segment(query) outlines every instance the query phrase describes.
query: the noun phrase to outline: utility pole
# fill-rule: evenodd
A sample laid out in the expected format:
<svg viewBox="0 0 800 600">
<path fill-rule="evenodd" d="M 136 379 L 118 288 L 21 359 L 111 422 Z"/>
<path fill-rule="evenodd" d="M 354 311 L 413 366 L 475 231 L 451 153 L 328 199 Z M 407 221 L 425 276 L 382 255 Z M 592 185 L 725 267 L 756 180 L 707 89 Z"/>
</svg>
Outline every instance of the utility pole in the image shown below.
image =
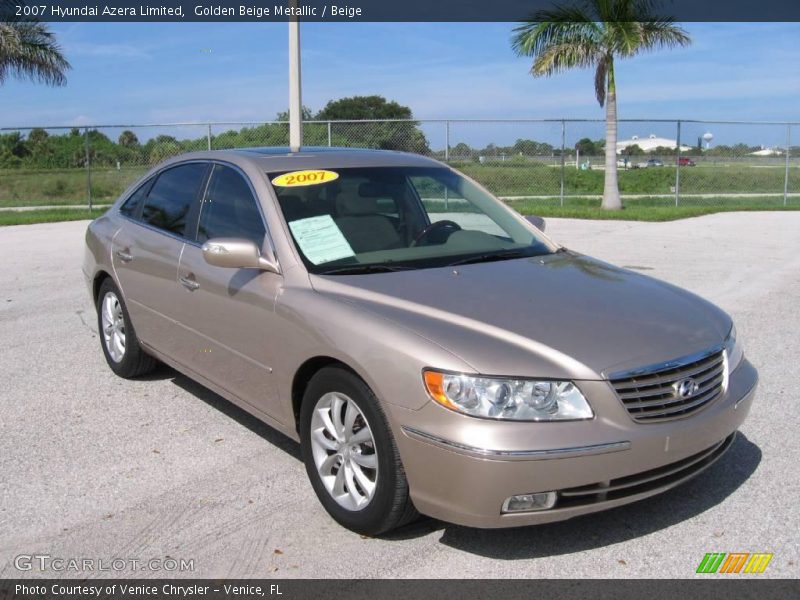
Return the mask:
<svg viewBox="0 0 800 600">
<path fill-rule="evenodd" d="M 84 131 L 84 136 L 85 138 L 84 142 L 85 162 L 87 178 L 87 191 L 89 212 L 91 212 L 93 208 L 92 187 L 90 153 L 89 129 L 87 126 Z"/>
<path fill-rule="evenodd" d="M 681 154 L 681 121 L 678 119 L 676 133 L 677 131 L 676 148 L 676 166 L 675 189 L 675 206 L 679 206 L 680 190 Z"/>
<path fill-rule="evenodd" d="M 302 117 L 300 39 L 299 21 L 297 16 L 292 16 L 288 22 L 289 32 L 289 142 L 291 152 L 298 152 L 302 144 Z M 292 0 L 291 4 L 292 8 L 297 8 L 297 0 Z"/>
<path fill-rule="evenodd" d="M 560 188 L 560 206 L 564 207 L 565 179 L 565 149 L 566 127 L 565 120 L 561 120 L 561 165 Z M 576 164 L 577 162 L 577 153 L 576 155 Z"/>
<path fill-rule="evenodd" d="M 788 198 L 789 182 L 790 154 L 791 150 L 791 125 L 787 124 L 786 144 L 785 161 L 785 169 L 784 188 L 783 203 L 786 207 Z"/>
</svg>

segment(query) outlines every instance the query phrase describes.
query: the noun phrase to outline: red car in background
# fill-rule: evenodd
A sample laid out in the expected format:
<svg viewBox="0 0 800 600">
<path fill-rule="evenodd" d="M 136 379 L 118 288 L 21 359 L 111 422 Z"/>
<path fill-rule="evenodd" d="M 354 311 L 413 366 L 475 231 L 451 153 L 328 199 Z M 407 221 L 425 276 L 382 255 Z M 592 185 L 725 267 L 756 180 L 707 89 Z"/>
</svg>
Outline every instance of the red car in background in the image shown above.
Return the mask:
<svg viewBox="0 0 800 600">
<path fill-rule="evenodd" d="M 678 160 L 678 165 L 683 166 L 693 167 L 696 166 L 696 163 L 688 157 L 679 157 Z"/>
</svg>

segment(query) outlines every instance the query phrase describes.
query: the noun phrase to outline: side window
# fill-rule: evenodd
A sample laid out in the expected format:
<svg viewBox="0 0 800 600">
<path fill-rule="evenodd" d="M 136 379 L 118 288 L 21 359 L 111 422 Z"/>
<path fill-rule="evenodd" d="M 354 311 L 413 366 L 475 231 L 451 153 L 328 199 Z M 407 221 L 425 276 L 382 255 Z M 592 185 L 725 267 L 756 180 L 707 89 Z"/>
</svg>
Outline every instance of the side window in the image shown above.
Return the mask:
<svg viewBox="0 0 800 600">
<path fill-rule="evenodd" d="M 464 230 L 482 231 L 489 234 L 504 237 L 508 235 L 499 225 L 479 208 L 463 197 L 459 192 L 448 187 L 442 182 L 434 178 L 426 176 L 412 176 L 410 179 L 418 194 L 432 223 L 442 220 L 454 221 Z"/>
<path fill-rule="evenodd" d="M 120 213 L 129 217 L 135 217 L 138 213 L 138 208 L 145 196 L 151 180 L 148 180 L 129 196 L 127 200 L 122 205 L 120 208 Z"/>
<path fill-rule="evenodd" d="M 251 240 L 261 247 L 266 231 L 254 197 L 245 179 L 232 168 L 216 165 L 214 169 L 206 197 L 201 210 L 198 232 L 198 241 L 202 242 L 214 237 L 233 237 Z"/>
<path fill-rule="evenodd" d="M 202 184 L 207 166 L 205 163 L 191 163 L 171 168 L 161 173 L 151 189 L 144 203 L 142 214 L 142 221 L 169 232 L 183 236 L 187 218 Z"/>
</svg>

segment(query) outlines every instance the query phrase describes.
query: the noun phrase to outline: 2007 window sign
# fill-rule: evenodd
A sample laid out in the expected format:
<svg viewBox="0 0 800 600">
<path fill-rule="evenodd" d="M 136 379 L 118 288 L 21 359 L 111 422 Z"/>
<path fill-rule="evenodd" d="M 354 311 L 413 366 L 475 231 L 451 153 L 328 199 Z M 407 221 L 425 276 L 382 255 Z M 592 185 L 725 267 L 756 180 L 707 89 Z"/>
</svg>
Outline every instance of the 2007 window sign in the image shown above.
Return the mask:
<svg viewBox="0 0 800 600">
<path fill-rule="evenodd" d="M 272 185 L 280 187 L 291 187 L 315 185 L 331 182 L 339 177 L 338 173 L 334 171 L 324 170 L 303 170 L 283 174 L 272 179 Z"/>
</svg>

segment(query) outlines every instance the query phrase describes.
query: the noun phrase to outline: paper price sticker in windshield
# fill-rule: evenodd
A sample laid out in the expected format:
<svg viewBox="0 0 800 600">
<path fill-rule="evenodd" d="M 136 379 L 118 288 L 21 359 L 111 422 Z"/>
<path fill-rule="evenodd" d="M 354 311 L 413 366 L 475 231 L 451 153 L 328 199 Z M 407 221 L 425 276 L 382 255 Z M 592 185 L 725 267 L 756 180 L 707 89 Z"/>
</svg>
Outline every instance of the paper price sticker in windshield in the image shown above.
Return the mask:
<svg viewBox="0 0 800 600">
<path fill-rule="evenodd" d="M 329 214 L 302 219 L 289 222 L 289 226 L 300 248 L 309 260 L 316 265 L 354 256 L 353 250 L 341 231 Z"/>
<path fill-rule="evenodd" d="M 274 186 L 283 187 L 292 187 L 314 185 L 330 182 L 338 178 L 339 174 L 335 172 L 327 170 L 302 170 L 283 174 L 274 178 L 271 182 Z"/>
</svg>

